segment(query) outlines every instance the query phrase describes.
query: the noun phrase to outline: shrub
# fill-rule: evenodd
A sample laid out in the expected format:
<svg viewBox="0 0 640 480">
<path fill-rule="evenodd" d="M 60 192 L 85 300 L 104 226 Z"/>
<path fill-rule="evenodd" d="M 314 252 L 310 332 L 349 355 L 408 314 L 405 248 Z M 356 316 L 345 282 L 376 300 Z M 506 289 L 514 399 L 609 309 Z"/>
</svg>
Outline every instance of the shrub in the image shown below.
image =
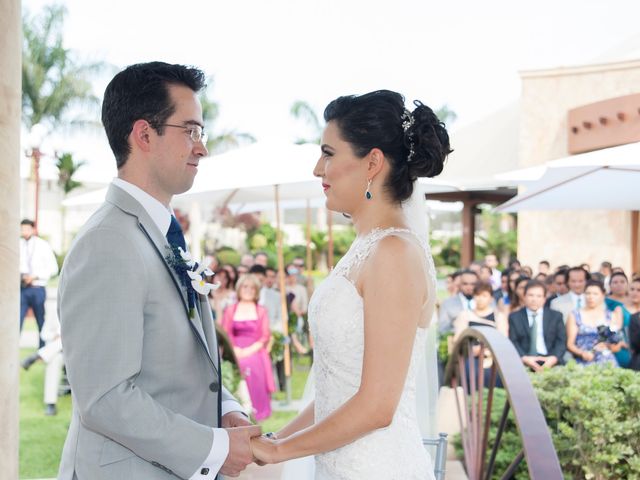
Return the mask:
<svg viewBox="0 0 640 480">
<path fill-rule="evenodd" d="M 237 251 L 230 247 L 221 247 L 215 254 L 218 260 L 221 265 L 228 264 L 237 266 L 240 262 L 241 256 Z"/>
</svg>

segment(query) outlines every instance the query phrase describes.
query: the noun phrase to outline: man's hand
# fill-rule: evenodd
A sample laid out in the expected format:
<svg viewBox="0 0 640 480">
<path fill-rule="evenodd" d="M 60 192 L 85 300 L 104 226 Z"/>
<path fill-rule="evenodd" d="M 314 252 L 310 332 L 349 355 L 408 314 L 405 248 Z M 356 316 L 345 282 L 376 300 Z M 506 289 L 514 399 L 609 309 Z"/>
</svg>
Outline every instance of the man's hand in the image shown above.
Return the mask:
<svg viewBox="0 0 640 480">
<path fill-rule="evenodd" d="M 544 361 L 543 368 L 551 368 L 558 364 L 558 359 L 557 357 L 552 355 L 553 356 L 543 357 L 539 357 Z"/>
<path fill-rule="evenodd" d="M 524 364 L 532 369 L 534 372 L 538 372 L 542 370 L 542 367 L 538 364 L 536 360 L 539 357 L 529 356 L 523 356 L 521 359 Z"/>
<path fill-rule="evenodd" d="M 252 424 L 248 418 L 245 415 L 238 411 L 233 411 L 228 413 L 223 416 L 221 424 L 222 428 L 227 428 L 242 427 L 251 426 Z"/>
<path fill-rule="evenodd" d="M 239 476 L 249 463 L 252 463 L 254 458 L 251 448 L 250 439 L 261 435 L 261 427 L 256 425 L 250 425 L 252 426 L 229 428 L 226 429 L 229 436 L 229 452 L 225 461 L 219 472 L 226 476 L 235 477 Z"/>
</svg>

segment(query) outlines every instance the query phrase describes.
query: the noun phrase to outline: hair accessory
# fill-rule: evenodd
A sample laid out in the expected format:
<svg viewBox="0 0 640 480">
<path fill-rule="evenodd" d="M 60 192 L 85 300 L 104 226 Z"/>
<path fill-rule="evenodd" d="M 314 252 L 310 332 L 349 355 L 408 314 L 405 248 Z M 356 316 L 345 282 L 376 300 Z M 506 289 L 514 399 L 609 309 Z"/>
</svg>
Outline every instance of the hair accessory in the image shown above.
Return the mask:
<svg viewBox="0 0 640 480">
<path fill-rule="evenodd" d="M 367 200 L 371 200 L 372 199 L 372 195 L 369 189 L 371 185 L 372 179 L 369 179 L 367 184 L 367 188 L 365 192 L 365 197 Z"/>
<path fill-rule="evenodd" d="M 409 153 L 407 157 L 407 162 L 411 162 L 412 158 L 415 153 L 414 148 L 414 143 L 412 137 L 413 136 L 411 132 L 408 132 L 414 123 L 414 118 L 410 111 L 405 108 L 401 118 L 403 119 L 402 126 L 406 137 L 407 137 L 409 145 Z"/>
</svg>

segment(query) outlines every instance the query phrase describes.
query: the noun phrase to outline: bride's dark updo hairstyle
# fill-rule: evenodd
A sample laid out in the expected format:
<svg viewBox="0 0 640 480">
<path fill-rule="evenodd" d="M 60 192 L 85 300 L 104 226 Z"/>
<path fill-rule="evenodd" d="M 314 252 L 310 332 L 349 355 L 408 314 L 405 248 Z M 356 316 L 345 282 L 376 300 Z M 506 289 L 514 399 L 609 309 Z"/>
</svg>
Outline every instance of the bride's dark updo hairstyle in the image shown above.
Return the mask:
<svg viewBox="0 0 640 480">
<path fill-rule="evenodd" d="M 434 177 L 442 172 L 446 157 L 451 152 L 448 134 L 444 125 L 430 108 L 419 101 L 414 101 L 415 109 L 410 114 L 405 108 L 403 95 L 387 90 L 380 90 L 358 96 L 342 96 L 328 104 L 324 112 L 325 122 L 335 121 L 342 139 L 350 143 L 356 156 L 363 158 L 374 148 L 379 148 L 390 162 L 390 173 L 384 187 L 394 201 L 399 203 L 409 198 L 413 191 L 413 182 L 419 177 Z"/>
</svg>

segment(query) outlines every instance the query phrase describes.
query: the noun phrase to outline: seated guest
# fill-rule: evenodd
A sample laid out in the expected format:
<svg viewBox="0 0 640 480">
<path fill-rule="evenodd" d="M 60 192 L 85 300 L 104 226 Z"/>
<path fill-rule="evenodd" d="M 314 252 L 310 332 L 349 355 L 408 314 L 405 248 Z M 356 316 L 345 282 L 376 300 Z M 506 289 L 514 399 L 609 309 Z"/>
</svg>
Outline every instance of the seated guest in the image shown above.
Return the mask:
<svg viewBox="0 0 640 480">
<path fill-rule="evenodd" d="M 610 278 L 612 271 L 612 263 L 607 261 L 603 261 L 600 266 L 599 273 L 603 275 L 605 280 L 604 281 L 604 286 L 607 291 L 609 290 L 609 284 Z"/>
<path fill-rule="evenodd" d="M 625 346 L 619 337 L 613 334 L 622 329 L 622 311 L 618 306 L 613 312 L 605 306 L 605 292 L 604 287 L 601 283 L 589 280 L 586 284 L 584 296 L 585 300 L 585 306 L 574 310 L 568 315 L 566 324 L 567 332 L 567 348 L 574 356 L 578 363 L 586 365 L 595 363 L 600 364 L 610 364 L 619 366 L 614 354 Z"/>
<path fill-rule="evenodd" d="M 498 303 L 498 309 L 506 316 L 508 316 L 512 308 L 513 302 L 518 303 L 516 296 L 516 281 L 521 277 L 523 277 L 519 270 L 509 270 L 509 273 L 507 285 L 508 296 L 506 299 L 502 298 Z"/>
<path fill-rule="evenodd" d="M 458 293 L 459 289 L 459 272 L 457 271 L 453 273 L 446 276 L 446 289 L 449 296 L 454 296 Z"/>
<path fill-rule="evenodd" d="M 620 271 L 613 271 L 610 276 L 610 294 L 605 300 L 605 304 L 609 310 L 614 310 L 619 306 L 623 315 L 623 327 L 620 333 L 625 343 L 628 344 L 628 335 L 631 312 L 627 308 L 629 285 L 628 279 L 625 273 Z M 623 348 L 615 354 L 620 366 L 626 368 L 628 367 L 631 359 L 631 354 L 628 348 Z"/>
<path fill-rule="evenodd" d="M 587 281 L 590 280 L 590 273 L 582 267 L 572 267 L 565 272 L 565 282 L 569 290 L 565 295 L 561 295 L 552 301 L 550 305 L 551 309 L 561 312 L 566 325 L 566 323 L 569 313 L 575 310 L 579 310 L 584 307 L 585 303 L 584 291 Z"/>
<path fill-rule="evenodd" d="M 502 301 L 502 305 L 509 305 L 509 286 L 508 288 L 510 270 L 506 269 L 501 273 L 500 283 L 498 288 L 494 290 L 494 300 L 499 309 Z"/>
<path fill-rule="evenodd" d="M 512 313 L 521 309 L 524 307 L 524 300 L 526 284 L 531 280 L 531 278 L 522 274 L 514 283 L 515 287 L 515 291 L 510 302 L 510 306 L 509 313 Z"/>
<path fill-rule="evenodd" d="M 492 285 L 488 282 L 479 282 L 475 285 L 473 293 L 474 307 L 470 310 L 463 310 L 454 321 L 454 342 L 467 327 L 478 326 L 489 326 L 497 328 L 503 335 L 508 336 L 508 327 L 506 319 L 501 313 L 496 311 L 493 306 Z"/>
<path fill-rule="evenodd" d="M 501 273 L 498 268 L 499 264 L 496 254 L 490 253 L 484 256 L 484 264 L 492 269 L 492 273 L 491 284 L 494 290 L 494 291 L 500 288 L 501 282 Z"/>
<path fill-rule="evenodd" d="M 547 260 L 543 260 L 539 262 L 538 267 L 538 272 L 539 274 L 543 274 L 546 276 L 550 274 L 551 272 L 550 268 L 550 264 Z"/>
<path fill-rule="evenodd" d="M 479 276 L 479 280 L 482 282 L 490 283 L 491 285 L 491 281 L 493 276 L 493 272 L 492 268 L 486 265 L 482 265 L 480 269 Z"/>
<path fill-rule="evenodd" d="M 634 277 L 629 285 L 629 292 L 627 300 L 625 304 L 627 311 L 632 315 L 640 311 L 640 277 Z"/>
<path fill-rule="evenodd" d="M 528 277 L 531 278 L 533 277 L 533 269 L 529 266 L 522 266 L 521 268 L 521 272 Z"/>
<path fill-rule="evenodd" d="M 474 305 L 472 309 L 468 310 L 463 310 L 454 321 L 454 335 L 450 344 L 450 349 L 463 331 L 468 327 L 481 326 L 487 326 L 495 328 L 505 336 L 508 336 L 508 325 L 505 317 L 499 312 L 494 309 L 493 304 L 492 287 L 489 282 L 479 282 L 475 285 L 473 293 Z M 473 355 L 475 358 L 475 366 L 476 370 L 482 366 L 485 366 L 485 362 L 489 359 L 489 353 L 487 350 L 482 359 L 479 358 L 481 351 L 479 345 L 474 344 L 473 351 Z M 490 368 L 484 368 L 484 381 L 488 386 L 490 379 Z M 502 383 L 499 378 L 495 386 L 502 388 Z"/>
<path fill-rule="evenodd" d="M 558 364 L 563 364 L 563 358 L 566 351 L 566 333 L 565 326 L 560 313 L 544 307 L 546 293 L 545 284 L 536 280 L 529 280 L 525 286 L 524 304 L 525 308 L 519 310 L 509 315 L 509 337 L 519 354 L 523 363 L 534 371 L 539 372 L 546 368 L 550 368 Z"/>
<path fill-rule="evenodd" d="M 629 342 L 632 354 L 629 366 L 632 370 L 640 371 L 640 312 L 637 312 L 630 316 L 629 335 Z"/>
<path fill-rule="evenodd" d="M 568 293 L 568 287 L 566 283 L 566 273 L 567 269 L 563 269 L 556 270 L 552 277 L 552 283 L 553 287 L 549 288 L 547 292 L 547 299 L 545 303 L 546 308 L 551 308 L 551 302 L 557 298 Z"/>
<path fill-rule="evenodd" d="M 438 323 L 439 331 L 442 335 L 453 331 L 453 323 L 462 310 L 471 310 L 474 308 L 473 291 L 478 279 L 477 274 L 470 270 L 463 270 L 460 275 L 460 289 L 459 293 L 447 299 L 440 305 Z"/>
</svg>

